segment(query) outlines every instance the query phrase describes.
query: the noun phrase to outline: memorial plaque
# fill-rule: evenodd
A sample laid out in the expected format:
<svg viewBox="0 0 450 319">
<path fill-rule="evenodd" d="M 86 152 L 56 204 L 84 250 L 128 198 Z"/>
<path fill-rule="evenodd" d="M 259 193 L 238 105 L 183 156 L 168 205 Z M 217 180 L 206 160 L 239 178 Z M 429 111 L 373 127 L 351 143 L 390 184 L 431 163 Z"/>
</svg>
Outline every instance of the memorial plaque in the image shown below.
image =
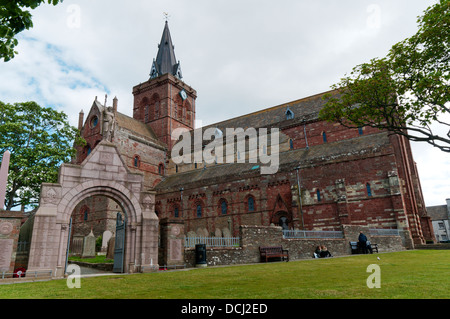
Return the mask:
<svg viewBox="0 0 450 319">
<path fill-rule="evenodd" d="M 12 239 L 0 239 L 0 271 L 8 271 L 10 270 L 12 254 L 13 250 L 13 244 L 14 240 Z"/>
<path fill-rule="evenodd" d="M 1 222 L 0 225 L 0 234 L 4 235 L 8 235 L 12 232 L 13 228 L 13 225 L 9 222 Z"/>
<path fill-rule="evenodd" d="M 182 259 L 182 251 L 181 253 L 182 245 L 182 240 L 180 239 L 169 239 L 170 251 L 170 260 L 175 261 L 181 261 Z"/>
</svg>

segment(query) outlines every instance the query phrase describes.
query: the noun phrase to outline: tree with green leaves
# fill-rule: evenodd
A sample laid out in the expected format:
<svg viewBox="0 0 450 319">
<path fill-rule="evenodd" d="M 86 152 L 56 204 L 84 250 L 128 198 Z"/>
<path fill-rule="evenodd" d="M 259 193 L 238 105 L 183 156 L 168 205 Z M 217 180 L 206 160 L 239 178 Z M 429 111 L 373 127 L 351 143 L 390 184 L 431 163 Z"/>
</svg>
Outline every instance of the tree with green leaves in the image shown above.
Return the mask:
<svg viewBox="0 0 450 319">
<path fill-rule="evenodd" d="M 5 62 L 11 60 L 17 53 L 14 49 L 18 44 L 18 40 L 16 39 L 16 35 L 24 30 L 28 30 L 33 27 L 32 17 L 31 13 L 26 9 L 36 9 L 40 4 L 45 3 L 56 5 L 63 0 L 0 0 L 0 58 L 3 58 Z"/>
<path fill-rule="evenodd" d="M 34 102 L 7 104 L 0 102 L 0 157 L 7 149 L 11 153 L 5 202 L 6 210 L 10 210 L 16 207 L 34 207 L 38 205 L 41 183 L 57 183 L 59 167 L 63 162 L 69 162 L 75 154 L 74 143 L 84 145 L 85 141 L 81 138 L 77 129 L 69 125 L 66 114 L 47 107 L 42 107 Z"/>
<path fill-rule="evenodd" d="M 335 92 L 324 96 L 325 106 L 320 113 L 320 118 L 330 121 L 336 121 L 347 127 L 359 127 L 368 126 L 386 130 L 404 136 L 412 141 L 426 142 L 446 152 L 450 152 L 450 51 L 449 47 L 450 35 L 450 0 L 441 0 L 434 5 L 427 8 L 422 15 L 418 17 L 418 30 L 416 34 L 392 46 L 386 57 L 373 59 L 369 62 L 357 66 L 338 83 L 332 86 Z"/>
</svg>

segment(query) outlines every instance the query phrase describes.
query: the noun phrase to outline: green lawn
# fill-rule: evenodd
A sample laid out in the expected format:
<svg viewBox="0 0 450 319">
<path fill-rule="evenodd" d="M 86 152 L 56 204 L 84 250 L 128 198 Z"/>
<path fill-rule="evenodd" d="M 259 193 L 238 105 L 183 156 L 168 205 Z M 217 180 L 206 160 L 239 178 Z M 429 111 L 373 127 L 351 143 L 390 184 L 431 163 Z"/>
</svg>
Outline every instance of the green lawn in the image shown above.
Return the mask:
<svg viewBox="0 0 450 319">
<path fill-rule="evenodd" d="M 354 299 L 376 298 L 381 299 L 438 299 L 449 298 L 450 276 L 450 250 L 416 250 L 410 251 L 318 259 L 250 265 L 219 267 L 212 267 L 182 271 L 161 272 L 155 273 L 81 278 L 81 288 L 68 289 L 65 279 L 41 282 L 0 285 L 0 298 L 79 299 L 107 298 L 112 299 L 188 299 L 309 299 L 313 298 Z M 371 263 L 380 266 L 380 288 L 368 288 L 366 282 L 371 273 L 367 272 L 367 268 Z"/>
</svg>

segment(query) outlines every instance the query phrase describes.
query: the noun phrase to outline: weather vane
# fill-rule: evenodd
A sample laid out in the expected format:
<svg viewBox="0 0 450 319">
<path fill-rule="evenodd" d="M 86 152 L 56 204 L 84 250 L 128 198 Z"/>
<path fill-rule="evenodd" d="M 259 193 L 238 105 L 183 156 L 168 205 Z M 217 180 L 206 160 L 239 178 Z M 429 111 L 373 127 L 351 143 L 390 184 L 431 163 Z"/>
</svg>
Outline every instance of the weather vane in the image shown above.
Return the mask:
<svg viewBox="0 0 450 319">
<path fill-rule="evenodd" d="M 167 12 L 163 12 L 164 17 L 166 21 L 168 21 L 170 17 L 169 13 Z"/>
</svg>

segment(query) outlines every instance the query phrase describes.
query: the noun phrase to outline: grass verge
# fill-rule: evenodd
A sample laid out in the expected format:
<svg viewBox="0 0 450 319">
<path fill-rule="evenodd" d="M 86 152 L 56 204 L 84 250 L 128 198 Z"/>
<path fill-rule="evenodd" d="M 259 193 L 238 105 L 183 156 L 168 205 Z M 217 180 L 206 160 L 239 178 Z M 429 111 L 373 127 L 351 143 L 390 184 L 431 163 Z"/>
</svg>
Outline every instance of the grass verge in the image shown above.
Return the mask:
<svg viewBox="0 0 450 319">
<path fill-rule="evenodd" d="M 449 299 L 448 289 L 450 285 L 450 250 L 415 250 L 367 255 L 357 255 L 345 257 L 307 260 L 221 267 L 212 267 L 180 271 L 81 278 L 81 288 L 68 289 L 66 279 L 6 285 L 0 285 L 0 299 L 16 298 L 25 299 L 94 299 L 98 298 L 113 299 L 319 299 L 331 298 L 341 299 Z M 368 278 L 372 273 L 367 271 L 367 267 L 372 264 L 379 265 L 381 288 L 368 288 L 367 283 Z"/>
</svg>

